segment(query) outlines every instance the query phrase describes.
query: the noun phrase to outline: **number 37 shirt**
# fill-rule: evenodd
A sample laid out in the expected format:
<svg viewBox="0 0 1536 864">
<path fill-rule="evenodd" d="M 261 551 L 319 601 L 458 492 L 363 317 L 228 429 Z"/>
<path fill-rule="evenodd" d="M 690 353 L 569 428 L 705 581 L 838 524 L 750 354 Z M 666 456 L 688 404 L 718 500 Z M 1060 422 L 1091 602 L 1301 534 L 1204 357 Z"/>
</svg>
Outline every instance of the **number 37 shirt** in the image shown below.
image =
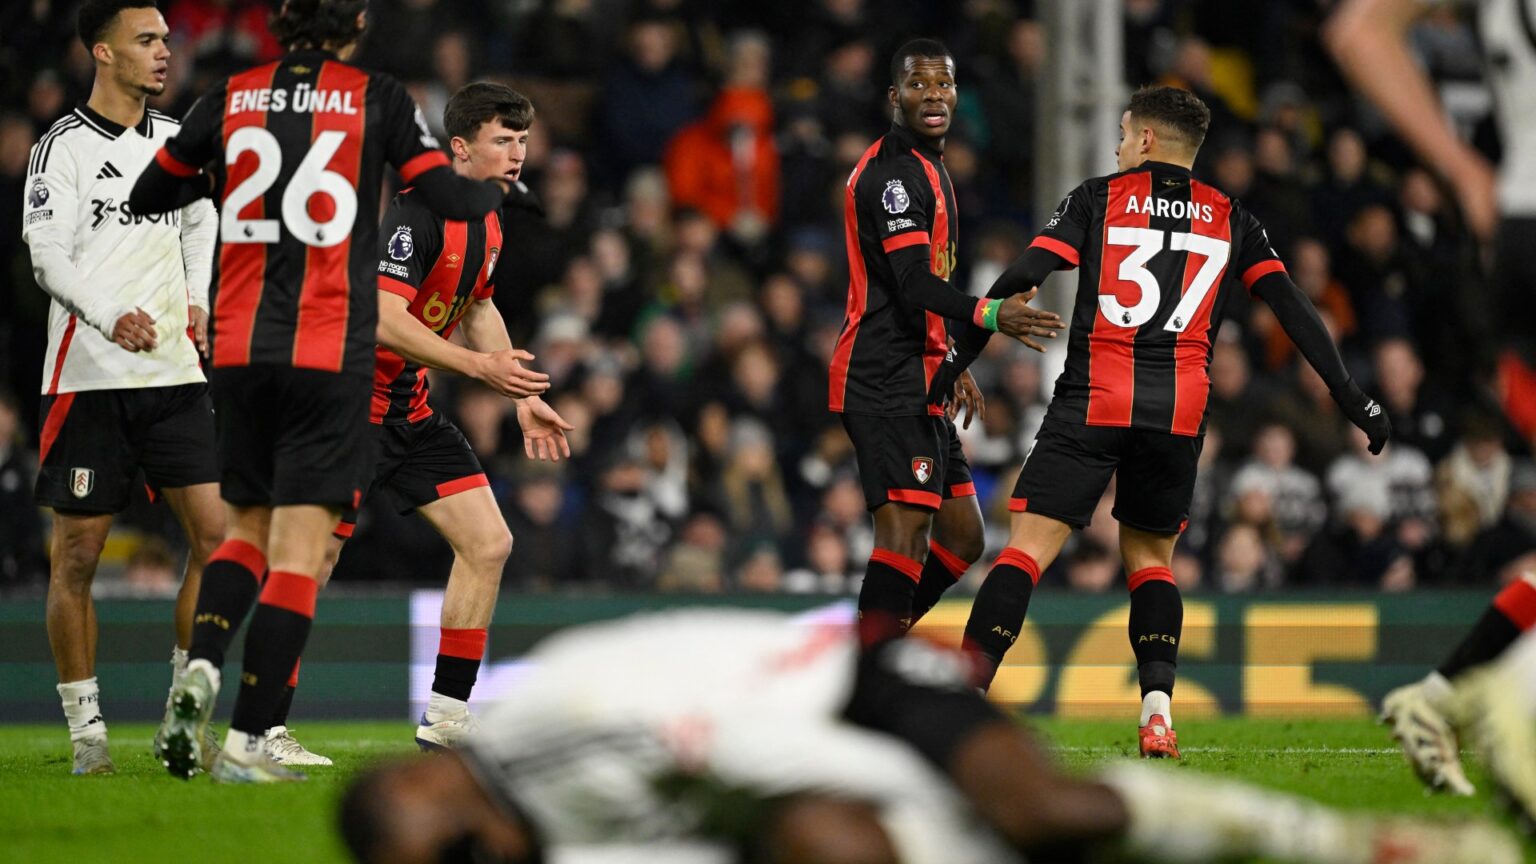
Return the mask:
<svg viewBox="0 0 1536 864">
<path fill-rule="evenodd" d="M 1223 304 L 1232 292 L 1226 289 L 1239 282 L 1248 290 L 1262 275 L 1285 270 L 1257 219 L 1220 191 L 1191 177 L 1188 169 L 1150 161 L 1137 169 L 1085 181 L 1063 200 L 1046 228 L 1031 242 L 1081 269 L 1078 292 L 1072 313 L 1066 366 L 1058 379 L 1048 413 L 1058 419 L 1095 426 L 1132 427 L 1190 436 L 1202 433 L 1209 392 L 1208 368 Z"/>
<path fill-rule="evenodd" d="M 341 62 L 328 52 L 304 50 L 229 77 L 203 96 L 188 113 L 179 132 L 157 156 L 162 169 L 186 177 L 207 165 L 217 180 L 216 200 L 220 202 L 220 239 L 212 286 L 214 367 L 277 365 L 365 376 L 372 374 L 376 331 L 379 203 L 385 162 L 396 167 L 407 184 L 424 171 L 448 164 L 411 98 L 396 80 Z"/>
</svg>

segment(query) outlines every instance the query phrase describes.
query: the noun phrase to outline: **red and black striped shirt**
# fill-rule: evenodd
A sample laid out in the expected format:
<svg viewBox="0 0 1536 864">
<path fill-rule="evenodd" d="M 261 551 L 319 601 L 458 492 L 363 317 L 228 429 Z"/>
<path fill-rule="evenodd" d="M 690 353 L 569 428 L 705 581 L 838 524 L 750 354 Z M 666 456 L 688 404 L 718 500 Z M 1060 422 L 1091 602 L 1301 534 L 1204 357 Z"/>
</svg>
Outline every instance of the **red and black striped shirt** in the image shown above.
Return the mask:
<svg viewBox="0 0 1536 864">
<path fill-rule="evenodd" d="M 1064 199 L 1049 224 L 1030 245 L 1051 251 L 1082 271 L 1071 321 L 1066 366 L 1057 380 L 1049 415 L 1093 426 L 1132 427 L 1192 436 L 1203 432 L 1209 389 L 1208 367 L 1223 305 L 1232 292 L 1225 289 L 1240 283 L 1247 289 L 1267 273 L 1286 272 L 1259 222 L 1228 196 L 1175 165 L 1150 162 L 1130 171 L 1086 181 Z"/>
<path fill-rule="evenodd" d="M 491 279 L 502 248 L 502 218 L 498 209 L 472 221 L 448 220 L 430 210 L 409 188 L 397 195 L 386 212 L 380 235 L 382 242 L 377 258 L 378 290 L 405 297 L 416 320 L 447 339 L 473 303 L 491 298 L 495 290 Z M 431 416 L 426 369 L 381 345 L 377 346 L 370 420 L 379 425 L 407 425 Z"/>
<path fill-rule="evenodd" d="M 939 153 L 927 147 L 910 130 L 897 126 L 867 149 L 848 179 L 845 191 L 845 237 L 850 275 L 845 321 L 830 365 L 829 404 L 830 411 L 887 416 L 920 415 L 942 411 L 927 404 L 928 387 L 949 346 L 946 319 L 904 298 L 889 256 L 899 250 L 918 245 L 929 251 L 932 272 L 947 281 L 953 268 L 958 240 L 958 218 L 952 185 Z"/>
<path fill-rule="evenodd" d="M 395 166 L 407 182 L 422 172 L 448 163 L 409 95 L 396 80 L 339 61 L 329 52 L 306 49 L 229 77 L 200 98 L 156 159 L 169 173 L 188 177 L 206 165 L 216 178 L 222 228 L 211 291 L 213 366 L 279 365 L 366 376 L 373 366 L 377 309 L 376 287 L 378 212 L 385 163 Z"/>
</svg>

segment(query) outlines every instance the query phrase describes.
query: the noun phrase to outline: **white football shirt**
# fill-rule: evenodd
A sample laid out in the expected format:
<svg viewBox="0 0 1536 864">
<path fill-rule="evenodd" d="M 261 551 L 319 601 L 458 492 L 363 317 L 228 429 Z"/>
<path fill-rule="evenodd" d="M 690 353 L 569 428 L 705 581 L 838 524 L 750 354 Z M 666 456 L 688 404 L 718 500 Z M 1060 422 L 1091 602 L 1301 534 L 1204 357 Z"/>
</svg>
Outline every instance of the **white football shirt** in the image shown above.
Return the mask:
<svg viewBox="0 0 1536 864">
<path fill-rule="evenodd" d="M 135 128 L 125 128 L 82 105 L 54 124 L 32 149 L 24 191 L 22 237 L 29 246 L 37 283 L 50 295 L 49 342 L 42 383 L 43 394 L 180 385 L 204 381 L 195 346 L 188 333 L 188 304 L 206 308 L 217 224 L 212 204 L 205 198 L 171 214 L 134 215 L 126 204 L 134 182 L 165 140 L 177 134 L 178 121 L 150 109 Z M 148 352 L 130 352 L 111 342 L 110 333 L 117 320 L 138 307 L 154 318 L 158 347 Z"/>
</svg>

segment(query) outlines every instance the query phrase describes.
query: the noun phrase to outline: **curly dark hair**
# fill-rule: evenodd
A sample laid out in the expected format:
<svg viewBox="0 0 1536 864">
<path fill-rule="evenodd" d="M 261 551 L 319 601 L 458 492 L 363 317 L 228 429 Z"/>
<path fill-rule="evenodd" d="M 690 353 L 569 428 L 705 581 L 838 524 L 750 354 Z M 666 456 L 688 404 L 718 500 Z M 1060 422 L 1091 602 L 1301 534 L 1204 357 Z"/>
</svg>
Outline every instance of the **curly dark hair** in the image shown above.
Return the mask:
<svg viewBox="0 0 1536 864">
<path fill-rule="evenodd" d="M 367 0 L 284 0 L 279 10 L 271 19 L 270 28 L 277 41 L 286 48 L 320 48 L 326 45 L 340 46 L 349 44 L 360 38 L 364 29 L 357 24 L 358 15 L 367 10 Z"/>
<path fill-rule="evenodd" d="M 1210 124 L 1210 111 L 1204 102 L 1192 92 L 1178 88 L 1166 86 L 1144 86 L 1132 95 L 1128 108 L 1132 116 L 1138 119 L 1155 123 L 1188 147 L 1191 152 L 1198 150 L 1204 140 Z"/>
</svg>

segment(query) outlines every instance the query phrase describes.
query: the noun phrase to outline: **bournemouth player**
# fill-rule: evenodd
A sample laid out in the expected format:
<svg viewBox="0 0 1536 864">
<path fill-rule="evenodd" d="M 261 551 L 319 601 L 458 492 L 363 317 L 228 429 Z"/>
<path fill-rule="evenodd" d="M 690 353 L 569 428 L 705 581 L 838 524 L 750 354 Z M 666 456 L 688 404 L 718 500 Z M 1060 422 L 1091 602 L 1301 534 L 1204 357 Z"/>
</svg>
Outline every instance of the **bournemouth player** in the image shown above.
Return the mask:
<svg viewBox="0 0 1536 864">
<path fill-rule="evenodd" d="M 1529 302 L 1536 284 L 1536 11 L 1524 0 L 1498 0 L 1477 4 L 1478 27 L 1501 133 L 1503 156 L 1497 174 L 1482 155 L 1460 138 L 1448 120 L 1429 80 L 1410 52 L 1409 30 L 1417 16 L 1435 4 L 1418 0 L 1353 0 L 1342 4 L 1325 29 L 1326 42 L 1347 78 L 1380 109 L 1403 139 L 1454 189 L 1468 225 L 1482 239 L 1494 239 L 1494 294 L 1490 299 L 1506 350 L 1499 363 L 1506 374 L 1530 364 L 1536 340 Z M 1462 674 L 1497 657 L 1536 622 L 1536 573 L 1508 584 L 1445 662 L 1421 681 L 1391 692 L 1383 704 L 1383 719 L 1391 724 L 1417 774 L 1431 787 L 1468 795 L 1473 791 L 1460 766 L 1455 723 L 1450 711 L 1451 685 Z M 1536 798 L 1529 799 L 1536 819 Z M 1510 403 L 1507 409 L 1530 410 Z"/>
<path fill-rule="evenodd" d="M 942 43 L 921 38 L 907 43 L 893 56 L 888 97 L 893 119 L 891 130 L 866 150 L 845 185 L 845 231 L 850 278 L 846 317 L 830 366 L 830 410 L 840 415 L 854 446 L 867 505 L 874 515 L 875 541 L 858 602 L 860 613 L 881 612 L 870 621 L 896 621 L 903 630 L 932 606 L 983 552 L 983 525 L 969 471 L 952 420 L 956 409 L 965 408 L 967 425 L 982 399 L 969 375 L 951 381 L 956 404 L 949 414 L 926 403 L 930 384 L 949 347 L 946 318 L 977 322 L 1031 342 L 1031 335 L 1051 336 L 1063 326 L 1055 314 L 1029 308 L 1025 296 L 1003 301 L 971 298 L 948 284 L 958 241 L 957 201 L 941 156 L 957 99 L 954 61 Z"/>
<path fill-rule="evenodd" d="M 187 534 L 191 554 L 177 603 L 173 677 L 185 669 L 201 572 L 225 530 L 213 455 L 214 417 L 197 351 L 205 345 L 209 280 L 217 218 L 209 201 L 199 201 L 165 214 L 145 215 L 126 205 L 133 179 L 180 124 L 146 107 L 146 97 L 163 92 L 168 65 L 167 26 L 152 0 L 90 0 L 79 9 L 78 32 L 96 67 L 90 99 L 54 125 L 33 149 L 25 185 L 23 230 L 38 283 L 50 296 L 49 347 L 44 369 L 40 461 L 35 500 L 54 511 L 46 622 L 73 746 L 74 773 L 112 773 L 95 669 L 97 627 L 90 588 L 114 515 L 127 507 L 139 471 L 164 495 Z"/>
<path fill-rule="evenodd" d="M 365 0 L 288 0 L 273 21 L 274 32 L 289 54 L 220 82 L 191 108 L 178 135 L 165 143 L 134 186 L 130 201 L 136 213 L 160 212 L 212 193 L 221 201 L 220 241 L 213 284 L 212 371 L 222 495 L 228 506 L 228 534 L 203 575 L 187 672 L 175 692 L 164 760 L 174 776 L 190 777 L 201 762 L 200 734 L 211 718 L 227 646 L 253 604 L 239 691 L 225 748 L 209 769 L 216 779 L 233 783 L 304 779 L 267 758 L 263 736 L 310 630 L 326 542 L 343 507 L 355 504 L 370 457 L 367 420 L 378 316 L 376 281 L 378 205 L 385 163 L 395 166 L 429 206 L 453 218 L 477 218 L 497 207 L 510 184 L 474 181 L 454 175 L 411 99 L 397 82 L 347 64 L 365 25 Z"/>
<path fill-rule="evenodd" d="M 964 638 L 993 673 L 1018 634 L 1040 573 L 1054 560 L 1073 528 L 1085 527 L 1112 474 L 1117 478 L 1114 516 L 1120 524 L 1120 545 L 1130 591 L 1130 632 L 1143 696 L 1140 741 L 1143 756 L 1178 757 L 1170 704 L 1182 618 L 1182 600 L 1170 569 L 1173 548 L 1187 520 L 1203 433 L 1209 387 L 1207 370 L 1223 304 L 1240 288 L 1265 301 L 1352 422 L 1368 433 L 1371 453 L 1379 453 L 1391 431 L 1382 408 L 1353 382 L 1315 310 L 1290 279 L 1259 223 L 1237 203 L 1189 173 L 1210 121 L 1208 107 L 1188 91 L 1161 87 L 1138 90 L 1122 118 L 1117 174 L 1085 181 L 1063 200 L 1049 224 L 989 292 L 994 298 L 1033 289 L 1054 269 L 1082 268 L 1072 319 L 1066 365 L 1013 493 L 1010 538 L 976 598 Z M 991 334 L 972 326 L 957 339 L 956 355 L 939 376 L 931 397 L 936 404 L 950 397 L 947 384 L 977 356 Z"/>
<path fill-rule="evenodd" d="M 370 418 L 380 451 L 364 496 L 386 489 L 404 512 L 419 511 L 455 550 L 441 611 L 440 645 L 430 700 L 415 737 L 422 748 L 452 748 L 477 725 L 467 706 L 482 657 L 504 565 L 513 541 L 476 456 L 458 428 L 428 404 L 426 368 L 446 369 L 480 380 L 515 401 L 528 457 L 556 461 L 571 454 L 564 433 L 571 428 L 537 395 L 548 388 L 546 375 L 503 378 L 505 362 L 533 359 L 527 352 L 513 350 L 505 324 L 493 301 L 491 277 L 503 246 L 501 213 L 497 210 L 475 221 L 449 220 L 429 210 L 409 188 L 397 196 L 383 218 L 379 259 L 380 327 Z M 444 115 L 454 171 L 465 178 L 518 181 L 535 110 L 528 98 L 499 83 L 469 83 L 449 99 Z M 282 764 L 329 764 L 329 760 L 302 747 L 286 729 L 294 679 L 267 732 L 268 751 Z M 356 522 L 357 508 L 349 508 L 334 534 L 320 580 L 323 586 Z M 457 328 L 466 347 L 448 340 Z"/>
<path fill-rule="evenodd" d="M 1251 860 L 1344 864 L 1511 864 L 1522 859 L 1514 838 L 1487 822 L 1446 823 L 1342 813 L 1314 803 L 1196 774 L 1122 763 L 1089 780 L 1061 774 L 1026 732 L 980 697 L 968 683 L 966 658 L 918 639 L 884 641 L 861 655 L 855 634 L 841 624 L 798 622 L 770 613 L 712 610 L 638 617 L 566 631 L 536 648 L 518 693 L 487 714 L 483 730 L 455 752 L 382 766 L 356 779 L 341 801 L 340 828 L 349 849 L 362 862 L 503 861 L 755 861 L 803 864 L 1005 864 L 1018 861 L 1117 860 L 1180 862 Z"/>
</svg>

